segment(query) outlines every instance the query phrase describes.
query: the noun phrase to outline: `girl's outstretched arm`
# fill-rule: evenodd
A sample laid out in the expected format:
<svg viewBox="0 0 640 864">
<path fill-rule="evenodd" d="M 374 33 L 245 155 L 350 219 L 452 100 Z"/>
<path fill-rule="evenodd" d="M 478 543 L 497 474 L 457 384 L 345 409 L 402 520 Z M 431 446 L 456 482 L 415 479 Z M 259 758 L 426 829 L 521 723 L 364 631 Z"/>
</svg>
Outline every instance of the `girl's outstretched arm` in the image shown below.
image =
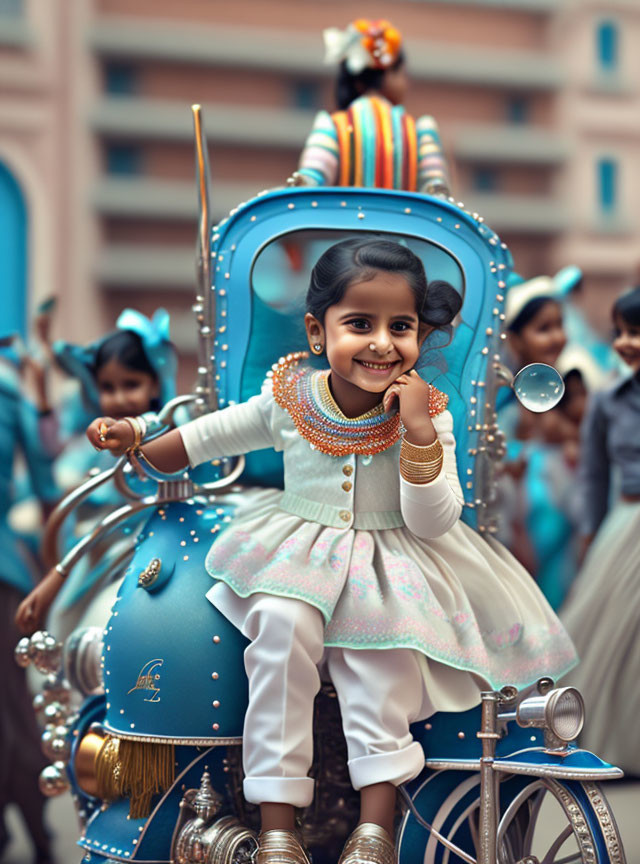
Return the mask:
<svg viewBox="0 0 640 864">
<path fill-rule="evenodd" d="M 273 413 L 276 408 L 271 389 L 271 383 L 269 378 L 263 386 L 261 393 L 244 403 L 233 405 L 195 419 L 148 442 L 139 447 L 141 454 L 156 469 L 165 473 L 175 473 L 189 466 L 193 467 L 209 460 L 242 454 L 269 447 L 281 450 L 282 444 Z M 87 430 L 87 437 L 97 450 L 107 449 L 116 456 L 124 454 L 136 445 L 135 426 L 143 418 L 132 418 L 132 422 L 126 419 L 117 421 L 106 416 L 93 421 Z"/>
<path fill-rule="evenodd" d="M 173 429 L 141 447 L 140 450 L 149 463 L 158 470 L 165 473 L 175 473 L 189 466 L 189 461 L 179 429 Z"/>
<path fill-rule="evenodd" d="M 180 432 L 174 429 L 143 445 L 140 450 L 146 459 L 158 470 L 164 473 L 174 473 L 188 467 L 189 461 Z M 117 421 L 107 417 L 101 417 L 93 421 L 87 429 L 87 437 L 97 450 L 108 449 L 115 456 L 122 455 L 135 444 L 135 435 L 134 428 L 128 420 Z"/>
</svg>

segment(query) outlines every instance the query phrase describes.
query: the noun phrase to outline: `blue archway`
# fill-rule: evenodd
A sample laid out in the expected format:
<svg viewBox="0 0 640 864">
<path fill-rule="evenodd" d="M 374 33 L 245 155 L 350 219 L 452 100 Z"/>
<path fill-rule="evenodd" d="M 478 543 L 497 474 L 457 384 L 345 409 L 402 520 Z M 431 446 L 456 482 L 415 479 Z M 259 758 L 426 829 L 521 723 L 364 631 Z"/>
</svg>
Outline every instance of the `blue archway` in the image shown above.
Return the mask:
<svg viewBox="0 0 640 864">
<path fill-rule="evenodd" d="M 27 209 L 22 189 L 9 169 L 0 160 L 0 336 L 13 332 L 20 332 L 24 337 L 26 330 L 27 282 Z"/>
</svg>

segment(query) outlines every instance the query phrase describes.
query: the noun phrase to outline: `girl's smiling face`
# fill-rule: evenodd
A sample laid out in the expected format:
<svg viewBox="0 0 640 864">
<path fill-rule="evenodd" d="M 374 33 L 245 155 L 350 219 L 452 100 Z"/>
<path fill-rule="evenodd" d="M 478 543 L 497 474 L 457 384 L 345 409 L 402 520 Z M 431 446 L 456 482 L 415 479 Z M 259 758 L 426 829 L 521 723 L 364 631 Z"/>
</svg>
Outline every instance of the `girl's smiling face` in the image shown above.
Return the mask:
<svg viewBox="0 0 640 864">
<path fill-rule="evenodd" d="M 98 369 L 96 373 L 96 381 L 99 393 L 100 409 L 104 415 L 118 419 L 128 416 L 136 416 L 149 411 L 152 400 L 158 397 L 159 389 L 157 381 L 148 373 L 127 368 L 113 358 Z"/>
<path fill-rule="evenodd" d="M 562 309 L 559 303 L 550 298 L 518 332 L 508 332 L 509 344 L 523 365 L 533 363 L 543 363 L 554 365 L 566 344 L 566 336 L 563 325 Z"/>
<path fill-rule="evenodd" d="M 333 394 L 339 406 L 347 416 L 358 416 L 378 404 L 387 388 L 402 374 L 413 368 L 419 356 L 421 345 L 430 329 L 418 319 L 415 296 L 405 277 L 397 273 L 376 270 L 371 279 L 351 282 L 340 301 L 327 308 L 323 324 L 309 313 L 304 317 L 310 346 L 321 344 L 325 350 L 331 371 L 330 383 Z"/>
<path fill-rule="evenodd" d="M 640 326 L 626 322 L 620 315 L 616 315 L 614 321 L 615 327 L 614 334 L 613 347 L 625 363 L 636 373 L 640 371 Z"/>
</svg>

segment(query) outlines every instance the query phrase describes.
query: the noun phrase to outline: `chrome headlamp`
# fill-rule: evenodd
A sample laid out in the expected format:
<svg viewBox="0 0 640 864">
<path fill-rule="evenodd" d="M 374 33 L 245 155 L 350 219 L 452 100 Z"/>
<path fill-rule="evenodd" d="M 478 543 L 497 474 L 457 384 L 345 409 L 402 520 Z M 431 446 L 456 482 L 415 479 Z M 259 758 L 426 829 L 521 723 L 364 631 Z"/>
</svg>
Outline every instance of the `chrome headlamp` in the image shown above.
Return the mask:
<svg viewBox="0 0 640 864">
<path fill-rule="evenodd" d="M 516 720 L 520 726 L 542 728 L 548 731 L 555 738 L 557 742 L 547 742 L 553 746 L 561 746 L 577 738 L 584 724 L 585 709 L 583 699 L 578 690 L 572 687 L 565 687 L 551 690 L 544 695 L 534 696 L 524 699 L 516 709 Z"/>
<path fill-rule="evenodd" d="M 103 627 L 88 627 L 74 631 L 68 639 L 64 648 L 64 668 L 66 677 L 73 687 L 86 696 L 104 692 L 102 674 Z"/>
</svg>

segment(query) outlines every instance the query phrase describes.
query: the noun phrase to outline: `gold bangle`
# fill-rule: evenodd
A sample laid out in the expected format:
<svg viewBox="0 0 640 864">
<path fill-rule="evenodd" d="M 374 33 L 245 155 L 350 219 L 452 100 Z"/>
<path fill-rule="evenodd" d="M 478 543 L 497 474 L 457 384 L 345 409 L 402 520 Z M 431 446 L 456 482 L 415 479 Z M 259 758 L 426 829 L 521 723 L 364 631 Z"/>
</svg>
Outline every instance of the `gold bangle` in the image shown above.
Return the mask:
<svg viewBox="0 0 640 864">
<path fill-rule="evenodd" d="M 401 452 L 400 460 L 410 465 L 419 466 L 423 466 L 427 467 L 433 465 L 441 463 L 443 460 L 442 454 L 434 458 L 427 461 L 418 461 L 406 458 Z"/>
<path fill-rule="evenodd" d="M 436 476 L 442 468 L 442 461 L 439 461 L 427 464 L 421 464 L 411 463 L 401 459 L 400 468 L 405 471 L 415 475 L 432 476 Z"/>
<path fill-rule="evenodd" d="M 417 471 L 401 463 L 400 468 L 400 474 L 405 481 L 419 485 L 423 485 L 434 481 L 440 474 L 442 469 L 442 465 L 432 472 L 427 473 Z"/>
<path fill-rule="evenodd" d="M 144 461 L 155 471 L 162 474 L 173 473 L 177 472 L 167 472 L 157 467 L 149 458 L 140 448 L 136 448 L 134 452 L 136 456 Z"/>
<path fill-rule="evenodd" d="M 137 417 L 128 416 L 123 419 L 131 426 L 134 437 L 133 443 L 126 450 L 136 450 L 139 446 L 142 440 L 144 433 L 142 425 Z"/>
<path fill-rule="evenodd" d="M 421 463 L 431 461 L 442 456 L 443 452 L 442 444 L 438 438 L 430 444 L 425 446 L 414 445 L 406 440 L 404 436 L 401 443 L 401 457 L 411 459 Z"/>
<path fill-rule="evenodd" d="M 401 454 L 399 461 L 410 467 L 414 467 L 417 469 L 423 469 L 427 470 L 433 467 L 441 465 L 443 462 L 443 456 L 428 461 L 420 462 L 404 458 Z"/>
<path fill-rule="evenodd" d="M 401 476 L 405 476 L 405 480 L 409 476 L 418 478 L 423 482 L 428 482 L 437 478 L 441 471 L 441 467 L 429 472 L 420 472 L 404 465 L 400 467 Z"/>
<path fill-rule="evenodd" d="M 59 563 L 55 565 L 54 569 L 55 571 L 63 580 L 67 578 L 68 574 L 68 571 L 63 567 L 61 563 Z"/>
<path fill-rule="evenodd" d="M 442 462 L 433 463 L 427 466 L 421 466 L 414 463 L 408 463 L 402 460 L 400 464 L 400 468 L 415 475 L 434 476 L 438 475 L 442 467 Z"/>
</svg>

